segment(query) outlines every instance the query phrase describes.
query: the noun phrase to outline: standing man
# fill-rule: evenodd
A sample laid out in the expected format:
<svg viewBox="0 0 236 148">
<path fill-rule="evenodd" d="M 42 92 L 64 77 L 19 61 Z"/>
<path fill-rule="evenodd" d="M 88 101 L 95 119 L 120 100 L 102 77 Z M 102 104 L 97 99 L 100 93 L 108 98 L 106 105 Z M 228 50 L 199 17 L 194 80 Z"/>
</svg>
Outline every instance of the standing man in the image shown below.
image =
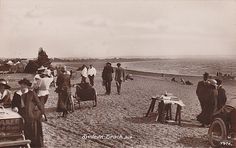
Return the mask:
<svg viewBox="0 0 236 148">
<path fill-rule="evenodd" d="M 198 97 L 198 99 L 200 103 L 201 109 L 201 113 L 197 116 L 197 120 L 199 121 L 204 120 L 203 117 L 204 119 L 205 109 L 208 107 L 206 106 L 209 96 L 209 86 L 207 81 L 209 77 L 209 74 L 208 73 L 204 73 L 203 76 L 203 81 L 201 81 L 198 83 L 196 93 Z"/>
<path fill-rule="evenodd" d="M 91 85 L 94 86 L 94 78 L 96 75 L 96 69 L 94 68 L 92 64 L 90 64 L 88 70 L 88 77 Z"/>
<path fill-rule="evenodd" d="M 123 68 L 122 68 L 120 63 L 117 63 L 117 67 L 115 71 L 115 78 L 117 89 L 118 95 L 120 95 L 121 87 L 122 80 L 125 81 L 125 73 Z"/>
<path fill-rule="evenodd" d="M 108 62 L 107 64 L 106 62 L 106 65 L 103 70 L 102 75 L 103 83 L 106 89 L 106 95 L 110 95 L 111 91 L 111 87 L 112 75 L 114 73 L 113 69 L 111 65 L 112 64 Z"/>
<path fill-rule="evenodd" d="M 81 74 L 81 83 L 86 83 L 86 80 L 88 76 L 88 71 L 86 65 L 83 65 L 81 69 L 82 69 Z"/>
</svg>

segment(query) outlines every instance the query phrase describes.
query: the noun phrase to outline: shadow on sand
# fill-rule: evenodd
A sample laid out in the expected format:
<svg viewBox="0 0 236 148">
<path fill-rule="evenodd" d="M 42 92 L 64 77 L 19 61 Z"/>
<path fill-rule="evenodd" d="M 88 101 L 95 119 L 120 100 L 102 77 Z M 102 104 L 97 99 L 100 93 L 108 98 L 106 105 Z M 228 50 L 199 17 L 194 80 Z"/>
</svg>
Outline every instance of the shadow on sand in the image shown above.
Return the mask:
<svg viewBox="0 0 236 148">
<path fill-rule="evenodd" d="M 155 121 L 157 116 L 157 113 L 149 113 L 151 114 L 147 117 L 144 116 L 140 117 L 132 117 L 128 118 L 124 117 L 124 120 L 132 123 L 145 124 L 150 124 L 159 123 Z"/>
<path fill-rule="evenodd" d="M 183 144 L 185 148 L 186 147 L 210 147 L 210 145 L 208 141 L 207 136 L 203 136 L 202 138 L 192 137 L 183 137 L 176 142 L 182 144 Z"/>
<path fill-rule="evenodd" d="M 132 123 L 143 124 L 159 124 L 157 123 L 162 124 L 159 122 L 155 121 L 157 116 L 157 113 L 149 113 L 151 114 L 147 117 L 144 116 L 140 117 L 134 117 L 126 118 L 125 116 L 124 120 Z M 202 125 L 196 121 L 188 120 L 182 120 L 181 125 L 181 127 L 190 128 L 204 128 L 199 126 Z M 175 126 L 178 124 L 176 123 L 165 123 L 166 125 Z"/>
</svg>

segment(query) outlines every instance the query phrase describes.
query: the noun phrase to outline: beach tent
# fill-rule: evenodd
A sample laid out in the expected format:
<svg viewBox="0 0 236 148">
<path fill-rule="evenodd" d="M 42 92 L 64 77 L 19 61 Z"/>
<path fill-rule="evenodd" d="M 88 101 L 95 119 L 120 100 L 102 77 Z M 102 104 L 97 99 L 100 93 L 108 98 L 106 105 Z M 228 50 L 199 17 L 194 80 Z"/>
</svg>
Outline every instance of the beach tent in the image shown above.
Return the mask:
<svg viewBox="0 0 236 148">
<path fill-rule="evenodd" d="M 14 65 L 14 63 L 10 60 L 5 64 L 10 65 Z"/>
<path fill-rule="evenodd" d="M 14 65 L 20 64 L 22 62 L 16 61 L 18 62 L 14 63 Z"/>
</svg>

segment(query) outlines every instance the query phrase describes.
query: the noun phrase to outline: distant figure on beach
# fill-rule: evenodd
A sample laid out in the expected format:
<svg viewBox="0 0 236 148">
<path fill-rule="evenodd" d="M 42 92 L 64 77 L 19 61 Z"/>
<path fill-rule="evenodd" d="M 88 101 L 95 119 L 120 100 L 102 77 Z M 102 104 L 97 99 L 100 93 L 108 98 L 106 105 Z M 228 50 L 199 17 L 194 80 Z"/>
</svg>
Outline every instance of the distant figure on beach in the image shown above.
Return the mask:
<svg viewBox="0 0 236 148">
<path fill-rule="evenodd" d="M 171 80 L 173 82 L 177 82 L 177 81 L 174 76 Z"/>
<path fill-rule="evenodd" d="M 134 80 L 133 75 L 131 74 L 127 74 L 125 78 L 125 80 Z"/>
<path fill-rule="evenodd" d="M 218 92 L 218 99 L 217 106 L 217 110 L 221 109 L 225 104 L 227 100 L 226 93 L 225 89 L 222 87 L 222 80 L 218 79 L 216 79 L 218 87 L 217 86 Z"/>
<path fill-rule="evenodd" d="M 111 91 L 111 84 L 113 77 L 112 79 L 112 75 L 114 72 L 110 62 L 109 62 L 107 63 L 106 64 L 106 65 L 103 70 L 102 74 L 103 84 L 104 85 L 106 89 L 106 93 L 104 94 L 109 95 L 110 95 Z"/>
<path fill-rule="evenodd" d="M 86 65 L 83 65 L 81 69 L 82 69 L 81 74 L 81 83 L 86 83 L 86 80 L 88 76 L 88 71 Z"/>
<path fill-rule="evenodd" d="M 208 96 L 209 90 L 209 86 L 207 81 L 209 77 L 209 74 L 208 73 L 204 73 L 203 76 L 203 81 L 198 82 L 196 93 L 198 97 L 199 102 L 201 107 L 201 112 L 197 117 L 197 119 L 198 121 L 203 119 L 204 114 L 205 112 L 206 107 L 207 109 L 206 102 L 207 101 L 209 94 Z"/>
<path fill-rule="evenodd" d="M 71 96 L 71 88 L 70 75 L 65 68 L 66 67 L 63 67 L 60 73 L 57 78 L 56 84 L 57 84 L 56 92 L 58 93 L 58 99 L 57 108 L 57 112 L 63 112 L 62 117 L 66 117 L 68 113 L 68 108 L 69 100 Z"/>
<path fill-rule="evenodd" d="M 115 71 L 115 78 L 117 89 L 118 96 L 119 94 L 120 96 L 121 88 L 122 81 L 125 81 L 125 72 L 123 68 L 122 68 L 120 63 L 117 63 L 117 67 Z"/>
<path fill-rule="evenodd" d="M 70 70 L 70 76 L 72 79 L 73 71 L 73 70 Z"/>
<path fill-rule="evenodd" d="M 6 83 L 8 82 L 4 79 L 0 79 L 0 106 L 2 106 L 6 108 L 12 107 L 11 106 L 11 94 L 9 89 L 12 88 Z"/>
<path fill-rule="evenodd" d="M 186 85 L 186 83 L 184 79 L 182 78 L 181 77 L 180 82 L 184 85 Z"/>
<path fill-rule="evenodd" d="M 42 67 L 41 69 L 40 67 L 40 70 L 44 70 L 43 71 L 36 75 L 33 82 L 32 87 L 35 91 L 37 94 L 39 99 L 43 106 L 43 108 L 44 108 L 47 101 L 49 97 L 49 92 L 50 86 L 54 79 L 51 73 L 51 70 L 47 69 L 46 67 Z M 46 114 L 45 116 L 45 120 L 47 121 Z"/>
<path fill-rule="evenodd" d="M 188 80 L 184 83 L 187 85 L 193 85 L 193 83 Z"/>
<path fill-rule="evenodd" d="M 90 83 L 90 85 L 94 86 L 94 78 L 96 75 L 96 69 L 92 66 L 94 65 L 90 64 L 88 70 L 88 76 Z"/>
</svg>

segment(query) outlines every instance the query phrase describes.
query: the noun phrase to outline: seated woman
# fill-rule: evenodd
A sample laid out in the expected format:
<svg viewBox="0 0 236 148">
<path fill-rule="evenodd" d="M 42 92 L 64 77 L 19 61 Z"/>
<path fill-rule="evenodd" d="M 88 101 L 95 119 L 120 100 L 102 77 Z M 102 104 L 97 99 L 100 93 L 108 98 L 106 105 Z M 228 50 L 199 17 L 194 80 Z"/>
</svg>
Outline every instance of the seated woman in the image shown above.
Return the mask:
<svg viewBox="0 0 236 148">
<path fill-rule="evenodd" d="M 0 106 L 2 106 L 6 108 L 12 107 L 11 106 L 11 97 L 9 89 L 11 88 L 7 83 L 7 81 L 3 79 L 0 79 Z"/>
<path fill-rule="evenodd" d="M 31 82 L 28 80 L 24 78 L 18 82 L 21 88 L 20 90 L 15 93 L 13 99 L 12 104 L 13 111 L 15 111 L 19 113 L 23 118 L 25 122 L 24 126 L 24 130 L 26 138 L 27 139 L 31 140 L 31 147 L 43 147 L 43 138 L 42 123 L 42 119 L 46 117 L 42 116 L 44 115 L 44 109 L 41 103 L 40 102 L 38 97 L 34 91 L 28 89 L 31 85 Z"/>
</svg>

